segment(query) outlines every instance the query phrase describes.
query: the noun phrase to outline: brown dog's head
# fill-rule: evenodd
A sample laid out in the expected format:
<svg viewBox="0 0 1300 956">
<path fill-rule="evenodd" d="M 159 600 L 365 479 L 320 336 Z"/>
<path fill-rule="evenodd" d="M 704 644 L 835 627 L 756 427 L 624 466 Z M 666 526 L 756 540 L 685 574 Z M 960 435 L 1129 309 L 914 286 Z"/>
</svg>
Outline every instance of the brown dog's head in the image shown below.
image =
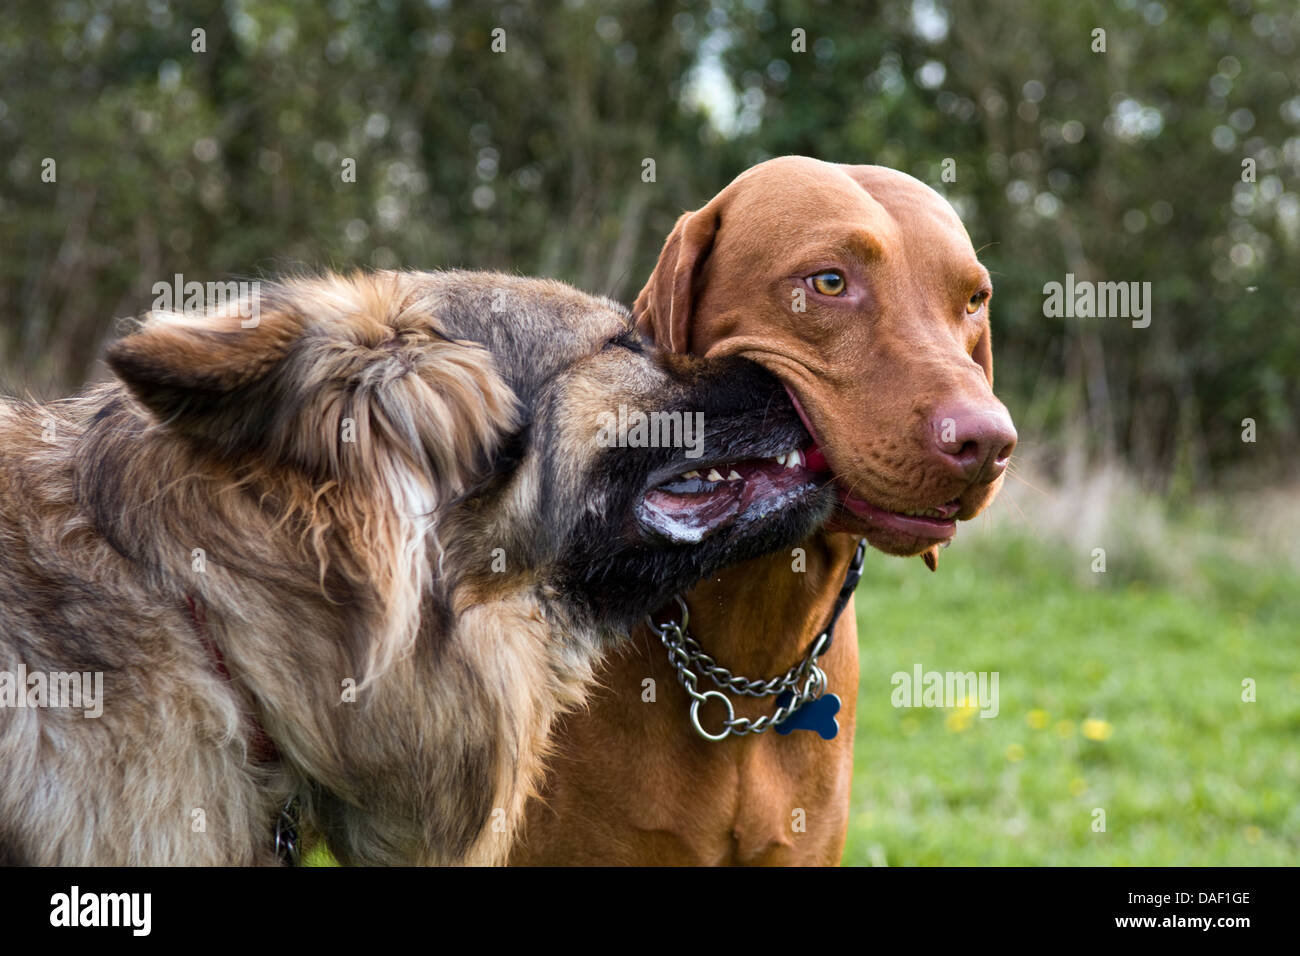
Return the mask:
<svg viewBox="0 0 1300 956">
<path fill-rule="evenodd" d="M 830 527 L 866 536 L 879 549 L 899 556 L 925 553 L 932 566 L 936 549 L 954 536 L 957 522 L 977 515 L 995 496 L 1017 437 L 1008 412 L 992 391 L 989 273 L 979 262 L 962 223 L 944 198 L 911 176 L 883 167 L 836 165 L 793 155 L 768 161 L 745 172 L 700 210 L 681 216 L 633 310 L 641 326 L 664 347 L 707 356 L 741 355 L 766 367 L 783 381 L 814 439 L 803 454 L 807 465 L 834 476 L 842 506 Z"/>
</svg>

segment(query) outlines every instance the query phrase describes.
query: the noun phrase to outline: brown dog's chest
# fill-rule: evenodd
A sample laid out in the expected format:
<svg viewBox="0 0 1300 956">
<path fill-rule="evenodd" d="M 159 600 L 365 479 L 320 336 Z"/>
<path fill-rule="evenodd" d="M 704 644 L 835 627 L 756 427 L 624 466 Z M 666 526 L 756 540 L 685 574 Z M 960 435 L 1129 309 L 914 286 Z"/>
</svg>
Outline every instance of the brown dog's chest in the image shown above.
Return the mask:
<svg viewBox="0 0 1300 956">
<path fill-rule="evenodd" d="M 514 865 L 831 865 L 839 862 L 846 834 L 858 673 L 856 630 L 851 606 L 841 617 L 832 647 L 822 661 L 831 688 L 842 700 L 839 735 L 829 741 L 803 730 L 783 737 L 772 732 L 710 743 L 689 726 L 689 702 L 658 639 L 643 627 L 634 632 L 630 648 L 606 661 L 588 708 L 561 721 L 542 799 L 529 804 L 524 834 L 510 857 Z M 852 546 L 852 538 L 823 535 L 826 550 L 809 548 L 809 575 L 792 594 L 788 560 L 770 557 L 725 573 L 690 594 L 695 636 L 721 663 L 748 677 L 769 677 L 794 663 L 828 615 Z M 734 698 L 737 716 L 757 717 L 772 710 L 772 699 Z M 723 645 L 735 636 L 760 645 L 760 653 L 729 655 Z M 720 704 L 700 715 L 706 727 L 721 719 Z M 786 586 L 776 587 L 765 571 Z"/>
</svg>

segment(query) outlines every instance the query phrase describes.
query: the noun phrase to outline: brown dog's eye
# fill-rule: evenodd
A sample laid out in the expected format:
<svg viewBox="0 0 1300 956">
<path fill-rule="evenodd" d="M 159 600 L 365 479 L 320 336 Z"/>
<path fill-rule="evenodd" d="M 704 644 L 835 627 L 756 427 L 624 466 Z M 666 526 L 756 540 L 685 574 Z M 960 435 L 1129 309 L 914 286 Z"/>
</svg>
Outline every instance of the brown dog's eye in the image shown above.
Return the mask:
<svg viewBox="0 0 1300 956">
<path fill-rule="evenodd" d="M 845 278 L 841 273 L 834 271 L 828 271 L 811 276 L 813 286 L 817 292 L 830 296 L 838 296 L 844 293 L 846 286 Z"/>
<path fill-rule="evenodd" d="M 968 314 L 974 314 L 980 310 L 988 296 L 986 292 L 979 292 L 972 296 L 966 304 L 965 309 Z"/>
</svg>

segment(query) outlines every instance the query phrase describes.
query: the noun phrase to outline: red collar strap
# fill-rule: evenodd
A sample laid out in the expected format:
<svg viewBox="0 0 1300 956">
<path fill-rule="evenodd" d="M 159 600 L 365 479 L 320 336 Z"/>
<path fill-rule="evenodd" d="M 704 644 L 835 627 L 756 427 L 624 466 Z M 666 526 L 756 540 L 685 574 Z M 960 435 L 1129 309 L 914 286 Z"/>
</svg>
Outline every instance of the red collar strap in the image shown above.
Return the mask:
<svg viewBox="0 0 1300 956">
<path fill-rule="evenodd" d="M 268 764 L 277 762 L 280 758 L 278 749 L 262 726 L 249 700 L 248 705 L 243 711 L 247 723 L 251 725 L 251 730 L 248 736 L 248 757 L 253 764 Z M 190 594 L 186 599 L 193 627 L 212 660 L 216 670 L 227 682 L 234 682 L 220 649 L 212 638 L 206 625 L 206 614 L 204 608 Z"/>
</svg>

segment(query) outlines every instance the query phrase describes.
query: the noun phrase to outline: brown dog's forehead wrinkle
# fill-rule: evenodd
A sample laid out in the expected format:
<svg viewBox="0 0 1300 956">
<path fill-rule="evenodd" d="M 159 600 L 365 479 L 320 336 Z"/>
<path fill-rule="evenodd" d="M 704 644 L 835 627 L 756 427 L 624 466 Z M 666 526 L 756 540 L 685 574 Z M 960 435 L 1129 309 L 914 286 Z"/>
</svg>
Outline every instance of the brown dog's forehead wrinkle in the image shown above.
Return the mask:
<svg viewBox="0 0 1300 956">
<path fill-rule="evenodd" d="M 887 346 L 893 329 L 906 328 L 911 338 L 903 354 L 866 362 L 868 368 L 886 361 L 927 372 L 931 366 L 952 380 L 954 361 L 969 353 L 977 326 L 962 311 L 967 299 L 987 283 L 987 275 L 954 211 L 944 198 L 913 177 L 878 167 L 834 166 L 811 160 L 789 158 L 752 170 L 727 189 L 735 194 L 723 206 L 713 250 L 700 272 L 701 312 L 711 319 L 695 327 L 693 345 L 708 356 L 742 354 L 779 371 L 792 383 L 820 378 L 823 387 L 856 389 L 844 374 L 851 367 L 835 361 L 834 354 L 870 355 Z M 787 300 L 790 276 L 838 264 L 852 267 L 855 259 L 862 270 L 849 281 L 867 284 L 860 307 L 837 314 L 835 304 L 808 307 L 807 313 L 794 313 Z M 784 358 L 764 358 L 763 318 L 731 305 L 754 294 L 735 287 L 737 275 L 752 283 L 770 283 L 792 335 L 783 340 Z M 791 239 L 773 243 L 773 233 Z"/>
<path fill-rule="evenodd" d="M 789 189 L 723 214 L 714 244 L 714 254 L 724 257 L 729 253 L 741 252 L 752 255 L 755 249 L 770 255 L 773 251 L 772 236 L 782 237 L 780 261 L 785 262 L 824 252 L 849 252 L 866 261 L 878 258 L 899 241 L 899 230 L 892 216 L 868 195 L 847 183 L 831 196 Z"/>
<path fill-rule="evenodd" d="M 942 221 L 943 228 L 965 233 L 964 227 L 958 215 L 945 198 L 933 188 L 912 176 L 887 167 L 868 165 L 849 165 L 839 167 L 858 185 L 895 214 L 905 209 L 910 227 L 913 216 L 927 213 Z"/>
<path fill-rule="evenodd" d="M 880 297 L 917 303 L 917 294 L 932 297 L 936 284 L 949 294 L 949 301 L 929 305 L 948 313 L 989 282 L 987 272 L 979 262 L 962 222 L 946 199 L 929 186 L 908 175 L 885 167 L 830 164 L 802 157 L 782 157 L 744 172 L 715 199 L 719 212 L 719 225 L 710 258 L 702 272 L 700 285 L 708 294 L 717 291 L 710 274 L 751 276 L 768 280 L 787 273 L 856 263 L 863 267 Z M 788 242 L 772 243 L 773 234 L 788 238 Z M 710 329 L 710 338 L 722 338 L 721 330 Z M 929 283 L 916 281 L 921 276 L 929 276 Z"/>
<path fill-rule="evenodd" d="M 931 187 L 898 171 L 876 166 L 847 167 L 864 189 L 870 191 L 895 221 L 906 222 L 906 230 L 899 230 L 912 275 L 923 269 L 927 275 L 941 274 L 947 277 L 955 295 L 965 297 L 980 286 L 988 283 L 988 272 L 979 262 L 965 227 L 948 201 Z"/>
<path fill-rule="evenodd" d="M 784 156 L 763 163 L 739 175 L 713 201 L 720 213 L 719 241 L 770 245 L 773 232 L 788 234 L 792 240 L 839 227 L 841 239 L 855 229 L 864 229 L 876 241 L 888 247 L 906 236 L 925 241 L 934 240 L 947 247 L 930 258 L 952 262 L 953 251 L 962 251 L 958 259 L 976 260 L 960 217 L 943 196 L 920 180 L 891 168 L 869 165 L 835 164 L 800 156 Z"/>
<path fill-rule="evenodd" d="M 719 212 L 719 227 L 714 240 L 714 256 L 737 252 L 771 256 L 773 234 L 785 237 L 780 262 L 816 252 L 819 246 L 829 251 L 847 245 L 867 258 L 880 254 L 880 247 L 896 239 L 897 225 L 875 198 L 838 167 L 804 157 L 781 157 L 744 172 L 713 200 Z"/>
</svg>

